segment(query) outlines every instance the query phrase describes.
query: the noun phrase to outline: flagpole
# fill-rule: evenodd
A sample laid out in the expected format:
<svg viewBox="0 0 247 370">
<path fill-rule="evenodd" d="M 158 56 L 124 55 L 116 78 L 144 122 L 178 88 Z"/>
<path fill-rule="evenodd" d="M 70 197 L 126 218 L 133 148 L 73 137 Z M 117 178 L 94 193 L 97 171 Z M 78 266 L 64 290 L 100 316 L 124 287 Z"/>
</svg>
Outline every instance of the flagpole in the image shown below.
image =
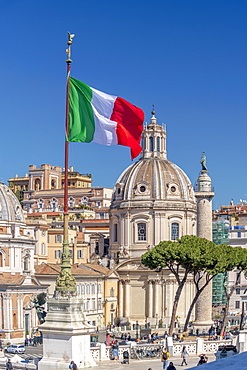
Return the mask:
<svg viewBox="0 0 247 370">
<path fill-rule="evenodd" d="M 60 292 L 59 293 L 64 296 L 70 295 L 76 292 L 76 282 L 71 272 L 71 267 L 69 246 L 68 225 L 69 212 L 68 211 L 68 166 L 69 144 L 67 140 L 68 136 L 69 124 L 69 101 L 70 79 L 70 73 L 72 60 L 71 57 L 71 47 L 74 35 L 73 35 L 68 32 L 68 39 L 67 43 L 68 47 L 66 50 L 67 56 L 66 64 L 67 62 L 67 71 L 66 94 L 66 109 L 65 132 L 66 137 L 65 140 L 65 158 L 64 181 L 64 201 L 63 224 L 63 248 L 61 260 L 61 270 L 59 275 L 56 281 L 56 293 Z"/>
</svg>

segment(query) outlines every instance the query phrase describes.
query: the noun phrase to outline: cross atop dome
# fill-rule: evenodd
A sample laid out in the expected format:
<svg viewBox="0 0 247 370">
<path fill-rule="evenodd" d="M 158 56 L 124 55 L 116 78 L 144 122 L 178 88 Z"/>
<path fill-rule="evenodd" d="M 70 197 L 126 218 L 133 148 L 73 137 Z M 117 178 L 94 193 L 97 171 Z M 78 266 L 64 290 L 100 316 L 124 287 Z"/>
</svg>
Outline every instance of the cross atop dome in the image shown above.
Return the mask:
<svg viewBox="0 0 247 370">
<path fill-rule="evenodd" d="M 157 120 L 155 116 L 156 113 L 154 109 L 154 104 L 152 105 L 153 109 L 151 112 L 152 116 L 150 120 L 150 125 L 157 125 Z"/>
</svg>

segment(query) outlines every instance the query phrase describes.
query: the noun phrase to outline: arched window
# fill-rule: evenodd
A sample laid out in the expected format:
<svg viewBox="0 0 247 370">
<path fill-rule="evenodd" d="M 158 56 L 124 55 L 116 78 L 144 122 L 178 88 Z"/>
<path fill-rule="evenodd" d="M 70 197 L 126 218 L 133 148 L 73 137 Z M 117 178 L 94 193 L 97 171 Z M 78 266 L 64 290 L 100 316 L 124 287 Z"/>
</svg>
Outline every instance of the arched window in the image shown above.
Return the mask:
<svg viewBox="0 0 247 370">
<path fill-rule="evenodd" d="M 153 144 L 153 137 L 150 137 L 149 140 L 149 151 L 153 152 L 154 149 Z"/>
<path fill-rule="evenodd" d="M 85 294 L 85 286 L 83 283 L 81 286 L 81 294 Z"/>
<path fill-rule="evenodd" d="M 44 203 L 43 199 L 40 198 L 38 202 L 38 208 L 42 209 L 44 205 Z"/>
<path fill-rule="evenodd" d="M 102 291 L 102 289 L 101 284 L 98 284 L 98 293 L 101 293 Z"/>
<path fill-rule="evenodd" d="M 3 255 L 1 251 L 0 254 L 0 267 L 3 267 Z"/>
<path fill-rule="evenodd" d="M 179 224 L 175 222 L 176 223 L 172 223 L 171 226 L 171 240 L 177 240 L 179 237 Z"/>
<path fill-rule="evenodd" d="M 56 208 L 57 206 L 57 199 L 53 197 L 50 202 L 52 208 Z"/>
<path fill-rule="evenodd" d="M 160 152 L 160 137 L 157 137 L 157 152 Z"/>
<path fill-rule="evenodd" d="M 90 294 L 90 286 L 91 285 L 87 284 L 86 289 L 86 293 L 89 294 Z"/>
<path fill-rule="evenodd" d="M 70 208 L 74 207 L 75 202 L 73 197 L 69 197 L 69 207 L 72 207 Z"/>
<path fill-rule="evenodd" d="M 144 223 L 138 223 L 138 231 L 137 229 L 138 233 L 138 241 L 145 241 L 146 239 L 146 224 Z"/>
<path fill-rule="evenodd" d="M 92 288 L 91 291 L 92 289 L 92 294 L 95 294 L 95 286 L 96 285 L 92 284 Z"/>
<path fill-rule="evenodd" d="M 56 182 L 53 178 L 51 181 L 51 189 L 55 189 L 56 187 Z"/>
<path fill-rule="evenodd" d="M 39 191 L 41 188 L 41 183 L 40 179 L 36 179 L 35 182 L 35 191 Z"/>
</svg>

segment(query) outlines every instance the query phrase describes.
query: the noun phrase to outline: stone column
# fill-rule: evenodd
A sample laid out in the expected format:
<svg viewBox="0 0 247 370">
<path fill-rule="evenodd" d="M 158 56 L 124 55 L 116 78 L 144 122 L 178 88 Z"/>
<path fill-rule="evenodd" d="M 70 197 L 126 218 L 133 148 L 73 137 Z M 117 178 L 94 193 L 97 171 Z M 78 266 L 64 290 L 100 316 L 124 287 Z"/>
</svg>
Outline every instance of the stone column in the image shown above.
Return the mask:
<svg viewBox="0 0 247 370">
<path fill-rule="evenodd" d="M 18 305 L 18 327 L 19 329 L 23 329 L 23 308 L 22 293 L 18 293 L 17 295 Z"/>
<path fill-rule="evenodd" d="M 127 318 L 131 317 L 130 316 L 130 306 L 131 302 L 130 291 L 130 280 L 128 279 L 126 280 L 125 281 L 125 315 L 123 315 Z"/>
<path fill-rule="evenodd" d="M 12 309 L 11 298 L 11 294 L 9 293 L 4 293 L 2 294 L 3 298 L 3 312 L 5 313 L 4 316 L 4 329 L 9 330 L 12 328 Z"/>
<path fill-rule="evenodd" d="M 152 280 L 148 280 L 148 317 L 151 318 L 153 317 L 153 282 Z"/>
<path fill-rule="evenodd" d="M 154 298 L 155 296 L 154 300 L 155 304 L 154 302 L 154 309 L 155 317 L 159 317 L 160 315 L 160 280 L 156 279 L 158 280 L 155 280 L 154 291 Z"/>
<path fill-rule="evenodd" d="M 197 236 L 203 238 L 210 240 L 212 240 L 212 198 L 214 197 L 214 193 L 211 184 L 211 179 L 208 174 L 206 170 L 202 170 L 200 175 L 197 181 L 197 185 L 196 189 L 195 196 L 197 200 Z M 196 329 L 203 330 L 203 329 L 207 331 L 213 323 L 212 318 L 212 281 L 204 290 L 198 299 L 195 308 L 195 321 L 193 324 Z M 201 284 L 205 284 L 205 278 L 201 280 Z"/>
<path fill-rule="evenodd" d="M 121 279 L 119 282 L 119 288 L 118 305 L 118 313 L 119 311 L 118 315 L 120 318 L 123 317 L 123 292 L 124 294 L 123 289 L 123 282 Z"/>
</svg>

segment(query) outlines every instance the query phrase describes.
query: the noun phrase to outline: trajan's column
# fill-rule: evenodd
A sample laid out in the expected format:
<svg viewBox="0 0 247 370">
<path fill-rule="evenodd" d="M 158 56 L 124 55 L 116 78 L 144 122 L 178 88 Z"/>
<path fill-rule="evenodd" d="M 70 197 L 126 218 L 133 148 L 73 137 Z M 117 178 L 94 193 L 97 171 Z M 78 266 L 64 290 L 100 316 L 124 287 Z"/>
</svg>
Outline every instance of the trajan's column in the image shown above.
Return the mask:
<svg viewBox="0 0 247 370">
<path fill-rule="evenodd" d="M 212 241 L 212 199 L 214 196 L 214 192 L 212 186 L 212 182 L 210 177 L 208 174 L 208 170 L 206 164 L 206 157 L 204 151 L 200 162 L 202 166 L 199 177 L 198 177 L 195 191 L 195 195 L 197 202 L 197 236 Z M 193 324 L 194 328 L 202 331 L 203 329 L 208 330 L 213 323 L 212 318 L 212 281 L 204 290 L 201 294 L 196 304 L 195 311 L 195 320 Z"/>
</svg>

